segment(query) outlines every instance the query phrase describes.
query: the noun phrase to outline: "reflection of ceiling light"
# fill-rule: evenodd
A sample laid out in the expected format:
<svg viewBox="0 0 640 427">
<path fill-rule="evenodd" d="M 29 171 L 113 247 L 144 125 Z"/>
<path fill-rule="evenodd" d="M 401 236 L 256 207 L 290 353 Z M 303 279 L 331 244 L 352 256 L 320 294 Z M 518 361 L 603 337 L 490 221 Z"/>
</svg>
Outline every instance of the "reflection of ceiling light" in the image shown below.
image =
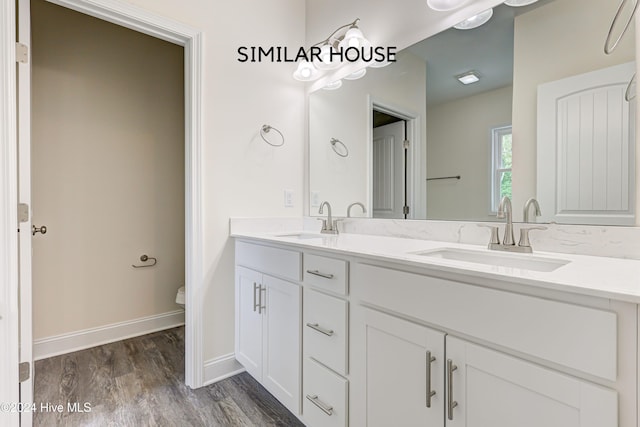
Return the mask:
<svg viewBox="0 0 640 427">
<path fill-rule="evenodd" d="M 342 85 L 342 80 L 338 80 L 324 86 L 323 89 L 328 90 L 335 90 L 339 89 Z"/>
<path fill-rule="evenodd" d="M 364 68 L 362 69 L 352 73 L 345 77 L 344 78 L 344 79 L 351 80 L 356 80 L 362 78 L 366 73 L 366 68 Z"/>
<path fill-rule="evenodd" d="M 476 71 L 468 71 L 468 72 L 455 76 L 455 78 L 465 85 L 471 84 L 479 81 L 480 80 L 479 75 Z"/>
<path fill-rule="evenodd" d="M 306 61 L 301 61 L 293 75 L 294 78 L 299 81 L 309 81 L 314 80 L 318 77 L 318 73 L 316 68 L 310 62 Z"/>
<path fill-rule="evenodd" d="M 436 11 L 449 11 L 458 8 L 464 4 L 469 0 L 427 0 L 427 5 L 432 9 Z"/>
<path fill-rule="evenodd" d="M 467 30 L 479 27 L 489 21 L 493 14 L 493 9 L 489 9 L 479 14 L 474 16 L 473 16 L 461 22 L 453 27 L 460 30 Z"/>
<path fill-rule="evenodd" d="M 529 5 L 534 3 L 538 1 L 539 0 L 508 0 L 503 3 L 509 6 L 516 7 L 520 7 Z"/>
<path fill-rule="evenodd" d="M 340 61 L 333 59 L 331 53 L 336 50 L 329 44 L 324 44 L 321 48 L 319 55 L 320 61 L 314 61 L 315 67 L 320 70 L 329 70 L 334 69 L 340 66 Z"/>
</svg>

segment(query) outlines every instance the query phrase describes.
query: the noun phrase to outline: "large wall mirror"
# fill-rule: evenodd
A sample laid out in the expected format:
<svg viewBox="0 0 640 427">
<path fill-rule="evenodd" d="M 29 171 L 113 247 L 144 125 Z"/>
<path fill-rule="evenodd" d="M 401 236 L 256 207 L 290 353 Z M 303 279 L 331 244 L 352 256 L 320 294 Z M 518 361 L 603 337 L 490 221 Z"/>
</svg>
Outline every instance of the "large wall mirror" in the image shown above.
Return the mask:
<svg viewBox="0 0 640 427">
<path fill-rule="evenodd" d="M 625 225 L 635 224 L 635 91 L 632 86 L 630 101 L 624 98 L 635 69 L 635 31 L 632 26 L 613 54 L 605 55 L 603 45 L 618 4 L 609 0 L 542 0 L 525 7 L 496 6 L 487 24 L 467 30 L 452 28 L 407 48 L 397 54 L 397 62 L 384 68 L 370 69 L 364 78 L 345 82 L 338 90 L 318 90 L 309 95 L 309 213 L 316 216 L 321 201 L 329 200 L 336 215 L 346 216 L 348 206 L 356 201 L 366 205 L 366 214 L 353 208 L 352 216 L 418 219 L 496 221 L 496 206 L 505 194 L 513 199 L 514 220 L 522 220 L 524 203 L 532 197 L 538 199 L 542 213 L 537 222 Z M 464 85 L 460 79 L 480 80 Z"/>
</svg>

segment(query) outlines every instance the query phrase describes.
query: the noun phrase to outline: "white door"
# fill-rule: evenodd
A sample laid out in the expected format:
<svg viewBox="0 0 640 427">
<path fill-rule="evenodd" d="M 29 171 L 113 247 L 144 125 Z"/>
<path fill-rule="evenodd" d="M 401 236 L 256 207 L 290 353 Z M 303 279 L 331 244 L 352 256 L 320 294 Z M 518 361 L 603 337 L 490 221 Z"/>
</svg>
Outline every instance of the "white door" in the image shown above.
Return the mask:
<svg viewBox="0 0 640 427">
<path fill-rule="evenodd" d="M 629 102 L 625 100 L 625 90 L 635 71 L 635 63 L 631 62 L 587 73 L 540 85 L 538 91 L 537 168 L 537 196 L 542 209 L 542 221 L 555 221 L 563 223 L 631 225 L 635 224 L 635 101 Z"/>
<path fill-rule="evenodd" d="M 236 274 L 236 333 L 235 354 L 236 358 L 255 379 L 262 381 L 262 311 L 261 296 L 262 274 L 242 267 L 237 267 Z"/>
<path fill-rule="evenodd" d="M 263 295 L 264 315 L 263 328 L 263 385 L 282 403 L 290 410 L 296 414 L 300 414 L 300 398 L 301 340 L 301 290 L 299 285 L 263 275 Z"/>
<path fill-rule="evenodd" d="M 367 309 L 365 313 L 366 367 L 366 423 L 367 427 L 410 426 L 442 426 L 444 421 L 444 383 L 442 374 L 444 369 L 444 334 L 382 313 Z"/>
<path fill-rule="evenodd" d="M 617 427 L 617 393 L 612 390 L 550 370 L 528 362 L 452 337 L 446 336 L 446 359 L 452 362 L 452 372 L 445 371 L 445 376 L 451 376 L 452 382 L 447 389 L 456 405 L 449 413 L 449 400 L 446 401 L 447 423 L 448 427 L 583 427 Z"/>
<path fill-rule="evenodd" d="M 404 146 L 405 134 L 405 121 L 401 121 L 387 125 L 373 128 L 373 218 L 405 218 L 403 210 L 405 203 L 405 150 Z"/>
</svg>

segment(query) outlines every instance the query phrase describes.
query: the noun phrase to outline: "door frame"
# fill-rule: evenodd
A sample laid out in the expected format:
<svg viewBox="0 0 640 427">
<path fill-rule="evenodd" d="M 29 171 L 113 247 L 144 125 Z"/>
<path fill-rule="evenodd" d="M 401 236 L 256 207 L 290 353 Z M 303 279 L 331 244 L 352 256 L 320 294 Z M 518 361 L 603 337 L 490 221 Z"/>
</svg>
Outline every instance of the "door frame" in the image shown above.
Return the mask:
<svg viewBox="0 0 640 427">
<path fill-rule="evenodd" d="M 420 122 L 420 115 L 372 96 L 368 96 L 367 103 L 368 112 L 367 137 L 367 156 L 368 160 L 367 167 L 368 169 L 367 192 L 369 199 L 369 212 L 373 212 L 373 149 L 372 145 L 373 137 L 373 109 L 399 118 L 405 121 L 407 125 L 405 137 L 410 143 L 408 153 L 409 159 L 407 163 L 407 185 L 408 205 L 411 209 L 407 219 L 426 219 L 426 207 L 423 202 L 422 192 L 423 174 L 423 169 L 420 162 L 422 149 Z"/>
<path fill-rule="evenodd" d="M 201 31 L 186 25 L 148 11 L 139 7 L 114 0 L 47 0 L 53 3 L 184 47 L 185 87 L 185 286 L 186 290 L 185 337 L 185 383 L 193 389 L 204 385 L 203 310 L 204 279 L 203 268 L 203 219 L 202 186 L 203 174 L 201 157 L 203 141 L 202 99 L 203 53 L 203 35 Z M 13 1 L 3 2 L 0 8 L 0 27 L 4 29 L 0 34 L 0 143 L 0 163 L 2 167 L 0 178 L 0 261 L 2 271 L 0 292 L 17 299 L 19 271 L 18 267 L 17 220 L 18 187 L 16 110 L 15 35 L 16 9 Z M 10 361 L 11 376 L 17 378 L 17 362 Z M 17 335 L 17 325 L 9 325 L 16 332 L 6 336 L 13 340 Z M 10 343 L 5 348 L 14 348 L 18 338 Z M 8 327 L 1 322 L 0 327 Z"/>
</svg>

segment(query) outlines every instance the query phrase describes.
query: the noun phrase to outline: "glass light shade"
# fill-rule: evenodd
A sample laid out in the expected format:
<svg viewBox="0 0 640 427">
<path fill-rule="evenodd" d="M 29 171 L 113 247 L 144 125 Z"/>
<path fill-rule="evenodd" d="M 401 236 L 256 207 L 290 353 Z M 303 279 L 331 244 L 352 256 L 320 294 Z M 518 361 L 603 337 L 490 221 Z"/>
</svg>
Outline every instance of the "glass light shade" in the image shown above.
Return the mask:
<svg viewBox="0 0 640 427">
<path fill-rule="evenodd" d="M 324 90 L 335 90 L 339 89 L 342 85 L 342 80 L 338 80 L 328 84 L 323 87 Z"/>
<path fill-rule="evenodd" d="M 538 1 L 539 0 L 508 0 L 503 3 L 505 4 L 512 7 L 520 7 L 529 5 L 534 3 Z"/>
<path fill-rule="evenodd" d="M 365 76 L 367 71 L 366 68 L 364 68 L 362 69 L 352 73 L 345 77 L 344 78 L 344 79 L 349 80 L 356 80 L 361 78 Z"/>
<path fill-rule="evenodd" d="M 481 13 L 471 17 L 461 22 L 453 27 L 460 30 L 467 30 L 479 27 L 489 21 L 493 14 L 493 9 L 489 9 Z"/>
<path fill-rule="evenodd" d="M 338 57 L 336 55 L 332 60 L 331 52 L 334 51 L 333 47 L 328 44 L 324 44 L 321 48 L 319 56 L 321 60 L 314 60 L 314 64 L 317 69 L 322 70 L 329 70 L 337 68 L 341 65 Z"/>
<path fill-rule="evenodd" d="M 297 69 L 293 74 L 294 79 L 301 81 L 310 81 L 316 79 L 318 76 L 318 72 L 316 68 L 310 62 L 306 61 L 301 61 L 298 65 Z"/>
<path fill-rule="evenodd" d="M 360 29 L 356 27 L 349 29 L 345 34 L 343 41 L 340 43 L 344 42 L 344 47 L 346 48 L 350 47 L 354 47 L 358 48 L 362 46 L 364 40 L 364 36 Z"/>
<path fill-rule="evenodd" d="M 427 5 L 432 9 L 436 11 L 449 11 L 458 8 L 467 2 L 469 0 L 427 0 Z"/>
</svg>

